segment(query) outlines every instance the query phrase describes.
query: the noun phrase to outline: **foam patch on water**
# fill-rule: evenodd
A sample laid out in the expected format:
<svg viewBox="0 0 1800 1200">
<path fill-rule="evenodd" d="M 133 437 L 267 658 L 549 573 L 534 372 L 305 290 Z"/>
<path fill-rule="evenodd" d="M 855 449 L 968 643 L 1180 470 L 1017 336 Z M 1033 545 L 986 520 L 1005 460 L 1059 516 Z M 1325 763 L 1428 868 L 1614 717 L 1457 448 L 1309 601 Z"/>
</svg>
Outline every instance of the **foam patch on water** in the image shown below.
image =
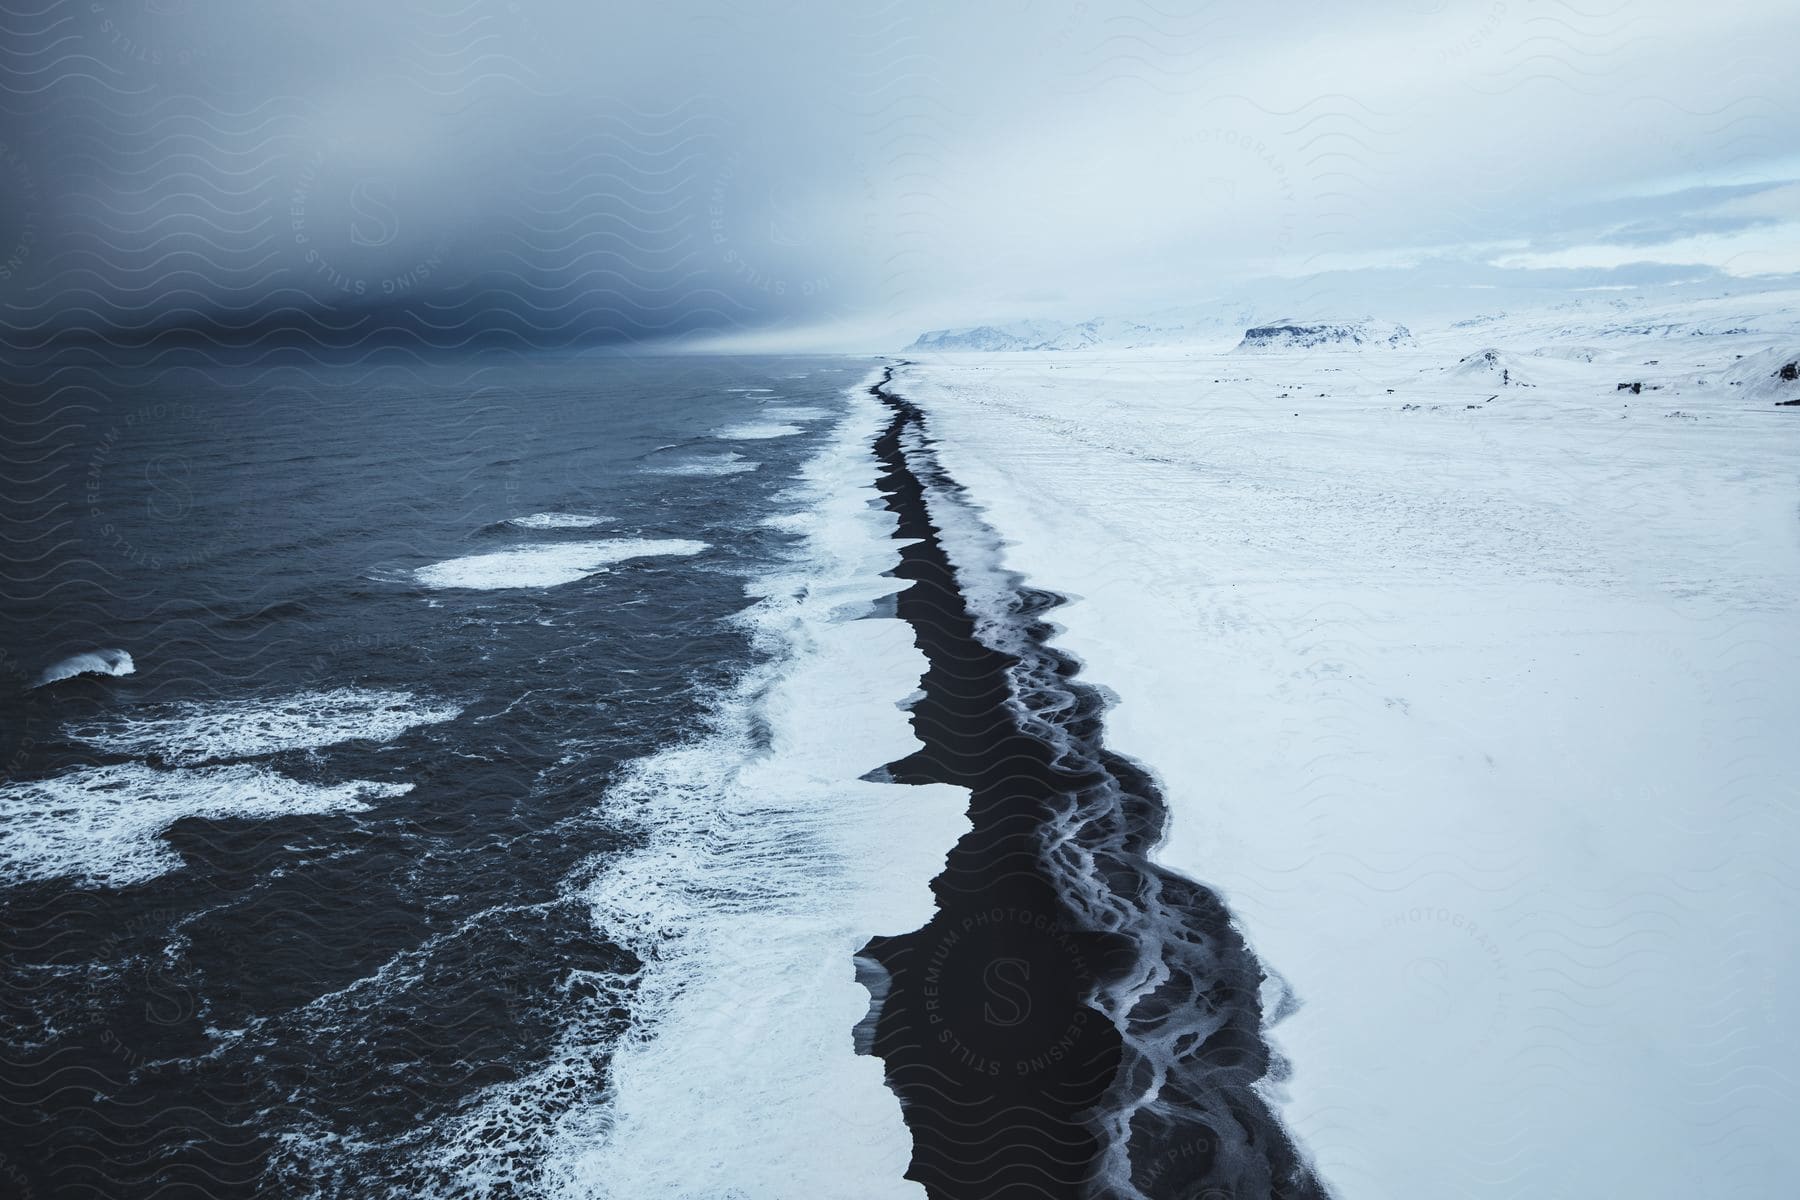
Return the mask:
<svg viewBox="0 0 1800 1200">
<path fill-rule="evenodd" d="M 761 415 L 772 420 L 787 422 L 821 420 L 833 415 L 831 410 L 814 406 L 772 406 L 763 410 Z"/>
<path fill-rule="evenodd" d="M 409 692 L 342 688 L 298 693 L 276 698 L 180 703 L 150 711 L 149 715 L 127 715 L 100 723 L 69 727 L 70 736 L 109 752 L 138 756 L 155 755 L 171 765 L 187 766 L 214 761 L 251 758 L 290 750 L 319 748 L 353 740 L 388 741 L 416 727 L 453 720 L 462 711 L 459 705 L 419 699 Z"/>
<path fill-rule="evenodd" d="M 733 452 L 719 455 L 701 455 L 659 464 L 644 468 L 648 473 L 677 476 L 724 476 L 755 471 L 762 465 L 758 462 L 751 461 L 738 454 Z"/>
<path fill-rule="evenodd" d="M 593 527 L 608 523 L 613 518 L 598 515 L 552 511 L 531 514 L 507 519 L 506 524 L 519 528 L 539 530 L 581 528 Z"/>
<path fill-rule="evenodd" d="M 72 655 L 45 669 L 40 675 L 33 686 L 38 687 L 86 674 L 106 676 L 123 676 L 135 673 L 135 664 L 130 654 L 122 649 L 103 649 Z"/>
<path fill-rule="evenodd" d="M 163 832 L 182 818 L 243 819 L 362 810 L 366 800 L 396 796 L 409 791 L 412 785 L 356 781 L 330 785 L 307 784 L 258 766 L 243 764 L 166 771 L 137 763 L 87 768 L 46 780 L 0 785 L 0 875 L 13 882 L 71 878 L 88 884 L 118 887 L 139 884 L 180 868 L 183 860 L 162 839 Z"/>
<path fill-rule="evenodd" d="M 414 571 L 414 580 L 427 587 L 489 590 L 515 588 L 548 588 L 570 583 L 599 572 L 611 564 L 644 557 L 694 555 L 708 548 L 705 542 L 681 539 L 621 539 L 526 546 L 448 560 Z"/>
<path fill-rule="evenodd" d="M 766 440 L 796 435 L 802 432 L 801 426 L 791 424 L 767 422 L 753 422 L 724 427 L 716 432 L 716 437 L 728 440 Z"/>
</svg>

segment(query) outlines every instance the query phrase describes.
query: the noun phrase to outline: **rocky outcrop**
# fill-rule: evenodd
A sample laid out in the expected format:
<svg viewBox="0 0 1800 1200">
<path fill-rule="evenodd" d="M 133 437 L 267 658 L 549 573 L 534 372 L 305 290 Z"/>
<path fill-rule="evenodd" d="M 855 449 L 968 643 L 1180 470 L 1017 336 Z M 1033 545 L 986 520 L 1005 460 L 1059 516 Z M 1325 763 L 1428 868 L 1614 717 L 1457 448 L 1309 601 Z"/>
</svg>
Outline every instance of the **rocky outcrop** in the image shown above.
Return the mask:
<svg viewBox="0 0 1800 1200">
<path fill-rule="evenodd" d="M 1390 349 L 1415 346 L 1410 330 L 1398 324 L 1367 319 L 1347 322 L 1301 322 L 1285 318 L 1281 321 L 1247 329 L 1235 350 L 1239 353 L 1279 353 L 1297 350 L 1354 350 L 1367 348 Z"/>
</svg>

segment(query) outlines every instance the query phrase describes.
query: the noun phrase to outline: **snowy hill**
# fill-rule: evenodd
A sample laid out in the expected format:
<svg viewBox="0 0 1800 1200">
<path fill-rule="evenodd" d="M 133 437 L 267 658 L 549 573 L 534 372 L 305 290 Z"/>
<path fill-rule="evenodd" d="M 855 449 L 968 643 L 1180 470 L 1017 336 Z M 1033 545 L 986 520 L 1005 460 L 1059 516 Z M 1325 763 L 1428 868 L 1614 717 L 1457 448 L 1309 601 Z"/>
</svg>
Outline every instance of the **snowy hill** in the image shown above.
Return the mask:
<svg viewBox="0 0 1800 1200">
<path fill-rule="evenodd" d="M 1710 295 L 1585 295 L 1474 315 L 1407 311 L 1408 326 L 1375 319 L 1259 319 L 1259 314 L 1288 307 L 1242 297 L 1211 300 L 1131 317 L 1097 317 L 1077 322 L 1041 319 L 1000 321 L 937 329 L 919 335 L 905 350 L 912 353 L 1001 352 L 1106 352 L 1145 349 L 1178 349 L 1184 352 L 1290 355 L 1299 352 L 1415 349 L 1424 344 L 1454 346 L 1456 358 L 1491 348 L 1511 358 L 1491 373 L 1519 378 L 1518 363 L 1541 358 L 1593 362 L 1618 352 L 1621 343 L 1669 339 L 1736 339 L 1778 336 L 1800 325 L 1800 290 L 1744 290 Z M 1494 363 L 1485 359 L 1464 365 L 1470 375 L 1489 371 Z M 1304 302 L 1310 312 L 1322 306 L 1316 299 Z"/>
<path fill-rule="evenodd" d="M 1800 345 L 1784 345 L 1744 356 L 1723 373 L 1727 386 L 1740 387 L 1744 399 L 1768 402 L 1784 406 L 1800 404 Z"/>
<path fill-rule="evenodd" d="M 1250 315 L 1240 304 L 1228 303 L 1193 308 L 1173 309 L 1137 318 L 1098 317 L 1074 323 L 1032 320 L 933 330 L 920 335 L 904 350 L 911 352 L 1035 352 L 1119 350 L 1177 346 L 1223 346 L 1243 328 Z"/>
<path fill-rule="evenodd" d="M 1785 333 L 1800 325 L 1800 292 L 1782 288 L 1766 290 L 1745 290 L 1700 296 L 1665 296 L 1652 292 L 1630 296 L 1586 296 L 1521 311 L 1454 322 L 1449 329 L 1463 332 L 1483 325 L 1502 328 L 1514 341 L 1560 344 L 1559 357 L 1582 345 L 1598 351 L 1604 343 L 1639 339 L 1736 337 Z"/>
<path fill-rule="evenodd" d="M 1512 356 L 1498 349 L 1489 348 L 1465 356 L 1449 371 L 1452 375 L 1465 379 L 1476 379 L 1504 386 L 1530 386 L 1529 382 L 1522 376 Z"/>
</svg>

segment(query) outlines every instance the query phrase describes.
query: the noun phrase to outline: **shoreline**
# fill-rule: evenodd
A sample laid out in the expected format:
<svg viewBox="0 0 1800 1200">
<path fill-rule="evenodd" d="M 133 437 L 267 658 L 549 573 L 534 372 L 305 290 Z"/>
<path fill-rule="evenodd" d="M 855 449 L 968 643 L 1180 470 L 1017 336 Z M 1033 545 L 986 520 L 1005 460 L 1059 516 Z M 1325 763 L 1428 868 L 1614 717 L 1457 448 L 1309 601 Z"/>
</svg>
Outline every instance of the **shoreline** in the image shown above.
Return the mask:
<svg viewBox="0 0 1800 1200">
<path fill-rule="evenodd" d="M 892 369 L 870 391 L 893 415 L 874 447 L 883 469 L 878 485 L 904 544 L 895 576 L 912 583 L 896 600 L 929 663 L 911 719 L 924 748 L 885 769 L 897 783 L 951 783 L 969 789 L 971 826 L 931 886 L 939 905 L 930 923 L 907 935 L 874 939 L 863 952 L 882 973 L 867 1049 L 883 1059 L 913 1136 L 912 1178 L 935 1196 L 1166 1196 L 1210 1188 L 1272 1196 L 1324 1196 L 1257 1086 L 1278 1064 L 1261 1035 L 1263 973 L 1212 892 L 1148 862 L 1167 813 L 1147 771 L 1101 746 L 1104 693 L 1077 679 L 1078 663 L 1050 647 L 1047 614 L 1064 600 L 971 557 L 993 539 L 931 452 L 924 412 L 891 390 Z M 971 577 L 982 570 L 980 597 L 1004 613 L 971 606 Z"/>
</svg>

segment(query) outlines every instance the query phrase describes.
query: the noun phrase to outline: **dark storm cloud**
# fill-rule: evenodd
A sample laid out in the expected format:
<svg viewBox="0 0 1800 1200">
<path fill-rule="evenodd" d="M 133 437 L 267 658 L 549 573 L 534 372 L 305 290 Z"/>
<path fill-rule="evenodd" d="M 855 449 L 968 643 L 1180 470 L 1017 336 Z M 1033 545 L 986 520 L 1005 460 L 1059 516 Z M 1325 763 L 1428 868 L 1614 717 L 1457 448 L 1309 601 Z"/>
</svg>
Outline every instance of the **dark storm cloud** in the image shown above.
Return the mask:
<svg viewBox="0 0 1800 1200">
<path fill-rule="evenodd" d="M 355 320 L 432 328 L 448 338 L 508 325 L 554 340 L 739 327 L 829 311 L 838 269 L 812 234 L 807 181 L 829 177 L 850 151 L 815 115 L 842 103 L 843 74 L 779 41 L 790 61 L 779 70 L 754 43 L 763 19 L 728 7 L 684 14 L 581 5 L 288 3 L 250 6 L 191 0 L 98 4 L 84 1 L 17 18 L 4 68 L 12 159 L 1 215 L 33 240 L 5 294 L 12 325 L 29 329 L 71 325 L 131 331 L 194 324 L 216 335 Z"/>
<path fill-rule="evenodd" d="M 702 333 L 783 338 L 816 345 L 889 345 L 922 326 L 993 315 L 1085 315 L 1179 302 L 1234 282 L 1421 261 L 1486 263 L 1501 244 L 1515 252 L 1609 238 L 1703 262 L 1719 238 L 1718 265 L 1785 261 L 1743 253 L 1742 238 L 1790 236 L 1782 211 L 1659 201 L 1664 193 L 1794 179 L 1767 165 L 1799 153 L 1800 111 L 1775 48 L 1791 43 L 1794 13 L 1772 1 L 1709 11 L 1666 0 L 1538 22 L 1524 6 L 1385 0 L 1351 9 L 1303 0 L 1281 11 L 1131 0 L 997 0 L 994 4 L 765 2 L 619 6 L 559 0 L 269 0 L 50 0 L 39 12 L 8 15 L 0 53 L 0 302 L 15 336 L 68 327 L 119 335 L 182 327 L 209 338 L 352 337 L 388 328 L 451 343 L 493 336 L 552 342 Z"/>
</svg>

